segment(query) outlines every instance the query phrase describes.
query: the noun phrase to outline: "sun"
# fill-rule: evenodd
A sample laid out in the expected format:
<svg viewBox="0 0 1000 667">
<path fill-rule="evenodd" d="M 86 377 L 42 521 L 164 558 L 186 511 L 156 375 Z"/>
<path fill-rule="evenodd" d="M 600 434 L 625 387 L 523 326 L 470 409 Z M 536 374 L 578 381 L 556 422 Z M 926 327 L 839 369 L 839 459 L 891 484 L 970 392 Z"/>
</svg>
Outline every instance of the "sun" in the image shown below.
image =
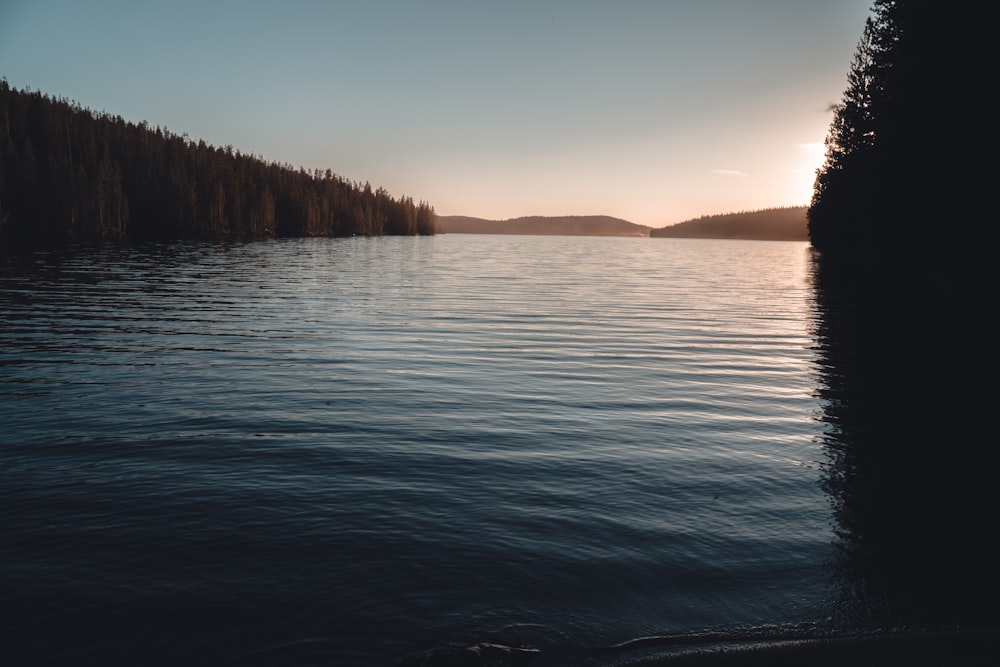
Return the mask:
<svg viewBox="0 0 1000 667">
<path fill-rule="evenodd" d="M 792 184 L 791 186 L 795 193 L 795 200 L 806 202 L 811 200 L 817 170 L 824 164 L 826 148 L 824 142 L 797 143 L 798 154 L 796 158 L 795 165 L 790 171 Z"/>
<path fill-rule="evenodd" d="M 825 142 L 811 142 L 798 144 L 804 154 L 806 160 L 813 164 L 813 170 L 820 167 L 824 161 L 826 150 Z"/>
</svg>

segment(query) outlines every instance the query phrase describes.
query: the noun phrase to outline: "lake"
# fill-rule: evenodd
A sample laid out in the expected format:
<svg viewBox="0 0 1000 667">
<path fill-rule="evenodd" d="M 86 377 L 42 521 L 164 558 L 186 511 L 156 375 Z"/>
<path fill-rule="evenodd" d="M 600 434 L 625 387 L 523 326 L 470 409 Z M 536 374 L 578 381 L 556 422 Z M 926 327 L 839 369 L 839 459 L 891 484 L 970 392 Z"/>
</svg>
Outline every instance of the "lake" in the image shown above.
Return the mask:
<svg viewBox="0 0 1000 667">
<path fill-rule="evenodd" d="M 624 238 L 443 235 L 417 238 L 292 239 L 242 244 L 177 244 L 71 249 L 0 258 L 0 587 L 7 609 L 3 645 L 19 664 L 391 665 L 406 659 L 429 665 L 443 649 L 487 642 L 535 650 L 535 665 L 608 665 L 646 649 L 741 638 L 823 635 L 849 617 L 837 571 L 836 520 L 825 469 L 831 461 L 810 254 L 807 243 Z"/>
</svg>

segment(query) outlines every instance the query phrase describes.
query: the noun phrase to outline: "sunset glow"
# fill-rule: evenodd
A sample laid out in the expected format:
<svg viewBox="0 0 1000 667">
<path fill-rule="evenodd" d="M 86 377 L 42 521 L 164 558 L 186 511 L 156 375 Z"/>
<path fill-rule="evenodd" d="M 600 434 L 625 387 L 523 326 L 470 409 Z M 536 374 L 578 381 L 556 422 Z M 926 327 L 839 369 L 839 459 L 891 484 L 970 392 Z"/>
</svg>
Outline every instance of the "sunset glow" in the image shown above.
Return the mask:
<svg viewBox="0 0 1000 667">
<path fill-rule="evenodd" d="M 796 194 L 802 197 L 801 202 L 808 203 L 811 196 L 817 169 L 821 167 L 825 158 L 825 144 L 821 142 L 812 142 L 798 145 L 800 155 L 801 165 L 790 170 L 790 179 L 794 184 Z"/>
</svg>

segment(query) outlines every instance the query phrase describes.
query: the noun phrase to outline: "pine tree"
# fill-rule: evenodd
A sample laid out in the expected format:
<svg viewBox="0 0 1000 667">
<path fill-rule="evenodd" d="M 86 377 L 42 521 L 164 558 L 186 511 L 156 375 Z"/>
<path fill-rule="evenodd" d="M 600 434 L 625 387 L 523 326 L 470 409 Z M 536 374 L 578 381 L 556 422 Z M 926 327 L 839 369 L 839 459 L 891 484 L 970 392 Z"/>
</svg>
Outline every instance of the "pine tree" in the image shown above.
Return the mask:
<svg viewBox="0 0 1000 667">
<path fill-rule="evenodd" d="M 980 34 L 991 23 L 984 7 L 969 5 L 960 10 L 924 0 L 875 0 L 848 75 L 848 87 L 836 108 L 827 141 L 827 160 L 818 172 L 808 216 L 811 242 L 828 261 L 842 261 L 871 270 L 931 274 L 930 280 L 942 279 L 958 270 L 965 271 L 972 264 L 960 257 L 967 252 L 968 226 L 993 215 L 985 204 L 993 169 L 986 161 L 993 152 L 985 145 L 993 135 L 990 103 L 984 99 L 990 89 L 989 59 L 978 53 L 992 43 Z"/>
</svg>

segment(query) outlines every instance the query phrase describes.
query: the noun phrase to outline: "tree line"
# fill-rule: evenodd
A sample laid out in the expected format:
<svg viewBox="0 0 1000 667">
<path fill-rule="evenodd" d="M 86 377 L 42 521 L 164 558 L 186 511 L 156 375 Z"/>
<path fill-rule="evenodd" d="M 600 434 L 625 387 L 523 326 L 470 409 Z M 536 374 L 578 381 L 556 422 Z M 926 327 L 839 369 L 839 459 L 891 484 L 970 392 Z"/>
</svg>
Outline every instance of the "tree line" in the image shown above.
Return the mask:
<svg viewBox="0 0 1000 667">
<path fill-rule="evenodd" d="M 254 239 L 271 237 L 434 234 L 438 219 L 430 204 L 407 197 L 392 197 L 386 190 L 346 180 L 330 171 L 307 170 L 245 154 L 228 146 L 220 148 L 142 122 L 137 124 L 103 112 L 99 114 L 68 101 L 33 91 L 18 90 L 0 78 L 0 244 L 44 244 L 78 240 L 113 239 L 157 240 L 178 239 Z"/>
</svg>

